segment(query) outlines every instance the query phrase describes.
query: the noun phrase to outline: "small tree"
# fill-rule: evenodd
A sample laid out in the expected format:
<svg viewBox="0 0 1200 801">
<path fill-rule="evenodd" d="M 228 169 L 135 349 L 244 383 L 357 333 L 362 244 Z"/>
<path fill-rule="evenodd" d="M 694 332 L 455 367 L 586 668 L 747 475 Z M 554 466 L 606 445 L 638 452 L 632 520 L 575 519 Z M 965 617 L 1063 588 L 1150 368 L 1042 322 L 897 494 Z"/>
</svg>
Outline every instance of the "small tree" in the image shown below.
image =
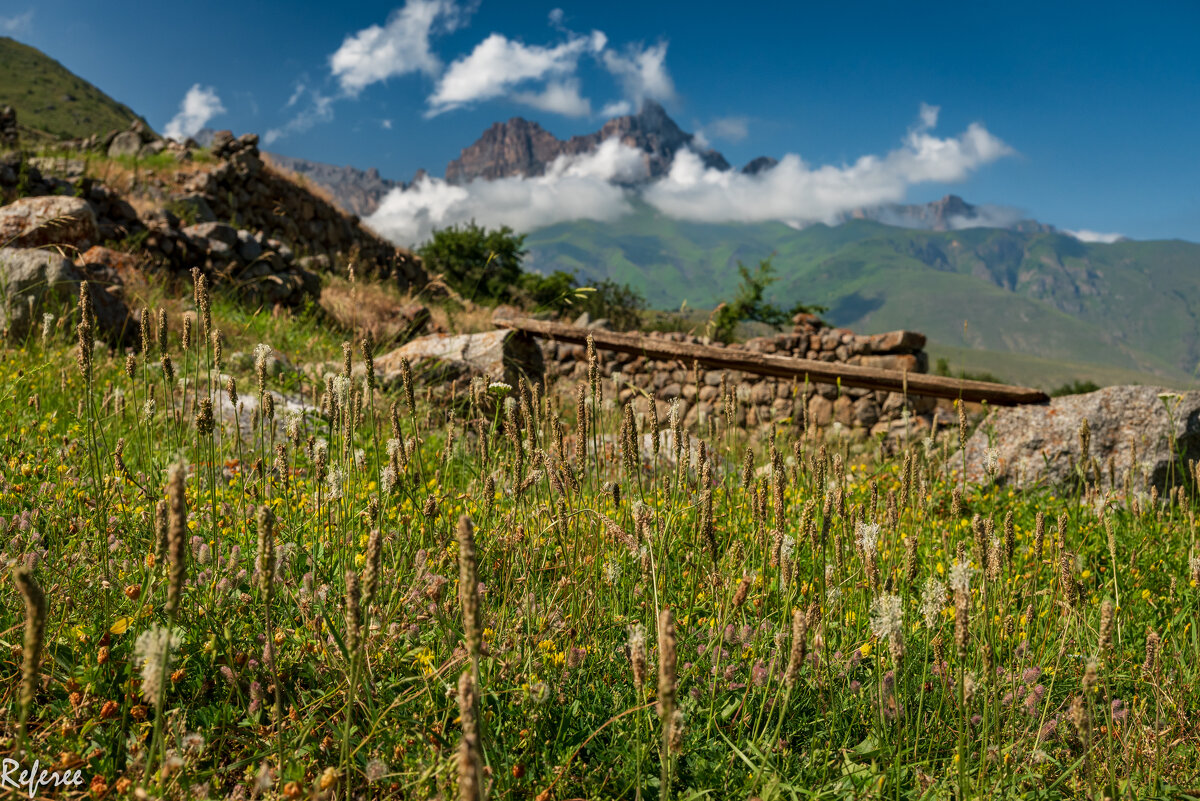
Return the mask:
<svg viewBox="0 0 1200 801">
<path fill-rule="evenodd" d="M 737 324 L 743 321 L 763 322 L 776 328 L 785 325 L 796 313 L 819 313 L 827 311 L 827 307 L 797 303 L 790 311 L 785 311 L 774 304 L 765 302 L 763 298 L 766 288 L 777 280 L 770 257 L 759 263 L 753 273 L 739 261 L 738 270 L 742 278 L 737 295 L 733 301 L 721 304 L 714 312 L 709 322 L 713 338 L 727 343 L 732 341 Z"/>
<path fill-rule="evenodd" d="M 429 269 L 442 274 L 449 285 L 469 300 L 508 300 L 521 278 L 521 261 L 526 253 L 523 234 L 516 234 L 506 225 L 495 231 L 486 229 L 472 222 L 463 226 L 454 226 L 435 231 L 430 241 L 418 249 L 418 253 Z"/>
</svg>

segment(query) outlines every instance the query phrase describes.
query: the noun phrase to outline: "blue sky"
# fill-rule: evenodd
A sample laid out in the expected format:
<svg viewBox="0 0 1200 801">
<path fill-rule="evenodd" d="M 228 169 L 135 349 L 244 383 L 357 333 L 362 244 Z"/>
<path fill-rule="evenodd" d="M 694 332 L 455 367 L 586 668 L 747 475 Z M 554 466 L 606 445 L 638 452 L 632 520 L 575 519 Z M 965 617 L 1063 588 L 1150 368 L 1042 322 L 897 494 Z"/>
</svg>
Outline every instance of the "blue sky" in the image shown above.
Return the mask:
<svg viewBox="0 0 1200 801">
<path fill-rule="evenodd" d="M 1200 5 L 1191 3 L 923 4 L 750 4 L 610 2 L 598 3 L 425 0 L 384 3 L 258 3 L 158 4 L 150 14 L 142 3 L 2 0 L 0 31 L 40 48 L 165 130 L 191 87 L 210 90 L 192 98 L 223 109 L 206 124 L 241 131 L 279 132 L 268 148 L 288 155 L 379 169 L 386 176 L 408 180 L 419 167 L 436 175 L 492 122 L 518 115 L 536 120 L 560 137 L 596 130 L 606 107 L 658 96 L 685 130 L 698 130 L 736 166 L 760 155 L 797 154 L 806 170 L 843 168 L 868 155 L 887 160 L 915 129 L 928 129 L 933 147 L 958 140 L 973 122 L 1005 148 L 946 172 L 952 180 L 901 177 L 899 190 L 909 201 L 925 201 L 952 190 L 973 202 L 1012 207 L 1067 229 L 1200 241 L 1200 46 Z M 940 108 L 935 127 L 921 124 L 923 103 Z"/>
</svg>

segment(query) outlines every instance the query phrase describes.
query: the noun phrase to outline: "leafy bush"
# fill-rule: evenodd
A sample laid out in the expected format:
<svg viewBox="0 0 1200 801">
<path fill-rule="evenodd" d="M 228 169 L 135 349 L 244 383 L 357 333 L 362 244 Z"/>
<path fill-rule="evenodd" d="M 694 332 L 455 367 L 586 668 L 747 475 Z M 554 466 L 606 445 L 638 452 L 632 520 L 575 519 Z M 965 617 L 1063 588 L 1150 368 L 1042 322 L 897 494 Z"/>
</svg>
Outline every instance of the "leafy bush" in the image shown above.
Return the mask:
<svg viewBox="0 0 1200 801">
<path fill-rule="evenodd" d="M 991 383 L 1005 383 L 1002 379 L 988 372 L 972 372 L 964 370 L 952 371 L 946 358 L 938 358 L 935 364 L 933 374 L 939 376 L 957 378 L 963 380 L 968 380 L 981 381 Z"/>
<path fill-rule="evenodd" d="M 587 313 L 591 319 L 607 319 L 614 329 L 623 330 L 638 328 L 646 305 L 645 298 L 636 290 L 627 284 L 620 284 L 609 279 L 602 280 L 591 286 L 581 286 L 575 273 L 556 271 L 547 276 L 534 273 L 524 273 L 519 284 L 534 307 L 576 314 Z"/>
<path fill-rule="evenodd" d="M 1102 387 L 1089 380 L 1084 381 L 1076 380 L 1075 381 L 1066 383 L 1053 390 L 1049 393 L 1051 397 L 1061 397 L 1065 396 L 1090 393 L 1098 390 Z"/>
<path fill-rule="evenodd" d="M 797 304 L 788 312 L 774 304 L 765 302 L 763 298 L 766 288 L 777 280 L 770 257 L 761 261 L 753 273 L 739 261 L 738 270 L 742 277 L 737 295 L 732 302 L 721 304 L 714 312 L 710 320 L 711 336 L 725 343 L 732 342 L 737 324 L 744 321 L 761 322 L 776 327 L 784 326 L 796 313 L 819 313 L 827 311 L 827 307 L 815 305 Z"/>
<path fill-rule="evenodd" d="M 587 312 L 592 319 L 606 318 L 616 330 L 628 330 L 640 327 L 642 322 L 642 313 L 646 307 L 646 300 L 638 291 L 627 284 L 620 284 L 609 279 L 604 279 L 591 287 L 592 291 L 585 294 L 581 300 L 576 303 L 576 308 L 582 312 Z"/>
<path fill-rule="evenodd" d="M 505 301 L 511 299 L 522 278 L 521 261 L 526 252 L 523 246 L 525 237 L 504 226 L 497 230 L 488 230 L 472 222 L 462 226 L 454 226 L 436 231 L 430 241 L 418 249 L 418 253 L 431 271 L 441 273 L 449 285 L 468 299 L 480 301 Z"/>
</svg>

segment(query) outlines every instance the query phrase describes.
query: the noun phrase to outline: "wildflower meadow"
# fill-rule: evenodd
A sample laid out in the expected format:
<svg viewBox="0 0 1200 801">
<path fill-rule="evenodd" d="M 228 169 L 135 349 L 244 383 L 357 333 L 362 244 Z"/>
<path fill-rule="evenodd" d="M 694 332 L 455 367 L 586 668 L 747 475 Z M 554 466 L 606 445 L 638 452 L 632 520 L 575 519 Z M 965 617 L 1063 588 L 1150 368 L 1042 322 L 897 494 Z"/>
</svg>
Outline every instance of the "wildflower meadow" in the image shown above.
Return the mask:
<svg viewBox="0 0 1200 801">
<path fill-rule="evenodd" d="M 1140 495 L 1127 475 L 1095 469 L 1083 458 L 1072 487 L 1020 489 L 964 481 L 959 450 L 973 424 L 961 407 L 958 428 L 866 445 L 788 418 L 750 430 L 737 426 L 737 387 L 723 385 L 723 412 L 686 431 L 676 407 L 660 418 L 614 401 L 622 388 L 595 369 L 567 394 L 534 381 L 465 380 L 434 401 L 419 366 L 405 364 L 395 387 L 378 380 L 370 337 L 344 337 L 298 317 L 255 315 L 213 300 L 202 278 L 146 309 L 129 348 L 111 348 L 95 339 L 88 294 L 2 353 L 0 510 L 2 751 L 21 765 L 82 772 L 80 786 L 38 789 L 44 797 L 215 799 L 481 799 L 1120 798 L 1200 796 L 1197 741 L 1200 660 L 1196 480 Z M 331 368 L 280 374 L 271 364 L 283 353 Z"/>
</svg>

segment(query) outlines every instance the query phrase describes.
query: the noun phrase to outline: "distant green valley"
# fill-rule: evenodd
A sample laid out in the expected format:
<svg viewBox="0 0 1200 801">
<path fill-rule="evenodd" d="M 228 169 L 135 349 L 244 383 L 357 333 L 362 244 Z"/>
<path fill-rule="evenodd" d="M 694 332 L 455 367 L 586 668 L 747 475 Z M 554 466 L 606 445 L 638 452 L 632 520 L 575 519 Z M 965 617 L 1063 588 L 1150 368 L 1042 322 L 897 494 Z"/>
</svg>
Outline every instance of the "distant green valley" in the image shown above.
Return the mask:
<svg viewBox="0 0 1200 801">
<path fill-rule="evenodd" d="M 576 270 L 585 279 L 611 278 L 637 287 L 654 307 L 712 307 L 733 294 L 738 282 L 737 261 L 750 265 L 771 256 L 779 278 L 769 295 L 784 306 L 800 301 L 828 306 L 827 320 L 865 333 L 908 327 L 928 334 L 935 356 L 940 348 L 955 367 L 992 370 L 1007 380 L 1022 380 L 1022 371 L 1040 361 L 1045 373 L 1105 377 L 1180 385 L 1194 385 L 1200 354 L 1200 244 L 1178 241 L 1128 241 L 1091 245 L 1066 234 L 979 228 L 940 232 L 899 228 L 864 220 L 797 230 L 781 223 L 731 224 L 692 223 L 667 217 L 642 204 L 636 213 L 611 223 L 576 221 L 540 229 L 527 236 L 528 266 L 541 271 Z"/>
</svg>

